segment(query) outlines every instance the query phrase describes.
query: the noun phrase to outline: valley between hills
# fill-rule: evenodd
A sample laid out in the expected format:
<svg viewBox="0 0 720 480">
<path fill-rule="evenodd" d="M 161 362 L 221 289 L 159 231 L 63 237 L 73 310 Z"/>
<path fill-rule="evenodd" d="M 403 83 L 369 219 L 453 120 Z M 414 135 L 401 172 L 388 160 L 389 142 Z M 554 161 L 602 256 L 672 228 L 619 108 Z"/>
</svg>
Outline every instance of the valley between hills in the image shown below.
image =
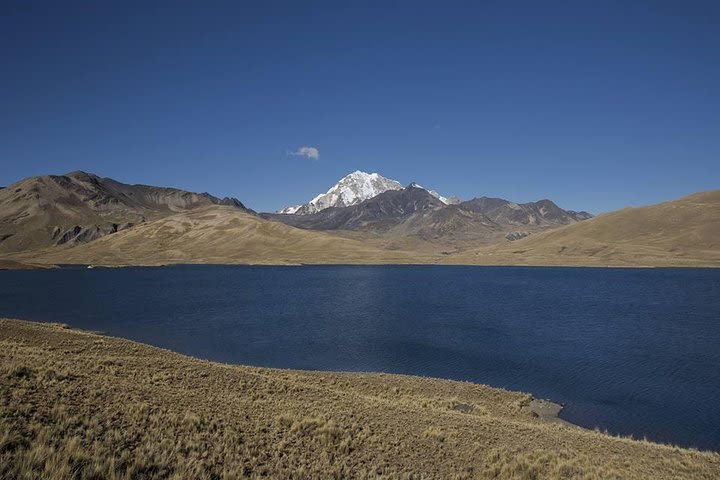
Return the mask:
<svg viewBox="0 0 720 480">
<path fill-rule="evenodd" d="M 414 183 L 405 187 L 380 175 L 354 171 L 325 193 L 302 205 L 288 207 L 281 213 L 256 213 L 238 200 L 169 188 L 126 184 L 84 172 L 72 172 L 67 175 L 30 177 L 0 190 L 0 268 L 39 268 L 62 264 L 84 264 L 110 266 L 184 264 L 402 264 L 527 265 L 600 266 L 720 266 L 720 190 L 703 192 L 656 205 L 624 209 L 594 217 L 586 212 L 564 210 L 549 200 L 520 204 L 502 199 L 481 197 L 466 201 L 445 197 Z"/>
</svg>

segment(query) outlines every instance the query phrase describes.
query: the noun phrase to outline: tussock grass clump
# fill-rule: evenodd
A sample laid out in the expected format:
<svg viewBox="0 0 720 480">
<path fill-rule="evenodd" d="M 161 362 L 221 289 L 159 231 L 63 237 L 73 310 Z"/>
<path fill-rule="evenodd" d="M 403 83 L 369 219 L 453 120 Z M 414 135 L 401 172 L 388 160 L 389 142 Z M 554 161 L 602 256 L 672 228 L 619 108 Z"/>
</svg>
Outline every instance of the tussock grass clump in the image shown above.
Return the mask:
<svg viewBox="0 0 720 480">
<path fill-rule="evenodd" d="M 287 371 L 217 364 L 130 342 L 54 326 L 0 319 L 0 479 L 230 479 L 249 478 L 524 479 L 714 479 L 720 477 L 720 455 L 613 437 L 600 432 L 542 422 L 530 415 L 528 395 L 467 383 L 382 374 Z"/>
<path fill-rule="evenodd" d="M 437 427 L 433 426 L 434 427 L 429 427 L 423 431 L 423 435 L 427 438 L 433 439 L 441 443 L 445 441 L 446 435 L 442 430 Z"/>
<path fill-rule="evenodd" d="M 23 365 L 13 364 L 8 369 L 8 376 L 11 378 L 30 378 L 34 372 L 28 367 Z"/>
</svg>

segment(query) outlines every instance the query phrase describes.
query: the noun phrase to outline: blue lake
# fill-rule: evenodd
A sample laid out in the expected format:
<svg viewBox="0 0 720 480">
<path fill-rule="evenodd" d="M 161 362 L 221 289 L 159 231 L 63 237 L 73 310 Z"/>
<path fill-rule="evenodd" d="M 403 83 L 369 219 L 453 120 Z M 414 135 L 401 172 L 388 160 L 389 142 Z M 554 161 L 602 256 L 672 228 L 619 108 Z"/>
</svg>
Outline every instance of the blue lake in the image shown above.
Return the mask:
<svg viewBox="0 0 720 480">
<path fill-rule="evenodd" d="M 0 271 L 0 316 L 61 323 L 127 338 L 216 361 L 285 368 L 391 372 L 471 381 L 523 391 L 566 404 L 562 417 L 580 425 L 698 448 L 720 451 L 720 269 L 614 269 L 418 266 L 320 266 L 288 267 L 220 266 L 177 266 L 158 268 L 95 269 L 67 268 L 50 271 Z"/>
</svg>

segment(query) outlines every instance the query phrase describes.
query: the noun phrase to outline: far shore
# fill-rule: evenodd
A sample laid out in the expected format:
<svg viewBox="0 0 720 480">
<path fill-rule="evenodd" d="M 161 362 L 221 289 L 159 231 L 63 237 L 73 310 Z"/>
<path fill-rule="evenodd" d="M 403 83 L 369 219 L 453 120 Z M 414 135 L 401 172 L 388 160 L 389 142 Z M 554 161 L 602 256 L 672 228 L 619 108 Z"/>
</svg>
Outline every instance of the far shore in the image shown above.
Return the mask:
<svg viewBox="0 0 720 480">
<path fill-rule="evenodd" d="M 185 261 L 154 263 L 135 263 L 129 264 L 97 263 L 93 264 L 79 263 L 69 263 L 45 264 L 0 258 L 0 270 L 46 270 L 66 267 L 79 268 L 121 268 L 144 267 L 163 267 L 189 265 L 196 266 L 204 265 L 225 266 L 277 266 L 290 267 L 313 266 L 447 266 L 470 267 L 521 267 L 544 268 L 571 268 L 624 269 L 644 269 L 667 268 L 690 269 L 698 268 L 709 269 L 720 268 L 720 265 L 708 264 L 682 264 L 678 265 L 668 264 L 649 265 L 641 264 L 634 265 L 624 264 L 540 263 L 457 263 L 450 262 L 384 263 L 361 262 L 355 263 L 332 263 L 320 262 L 316 263 L 308 262 L 299 263 L 295 262 L 232 262 L 226 263 Z"/>
</svg>

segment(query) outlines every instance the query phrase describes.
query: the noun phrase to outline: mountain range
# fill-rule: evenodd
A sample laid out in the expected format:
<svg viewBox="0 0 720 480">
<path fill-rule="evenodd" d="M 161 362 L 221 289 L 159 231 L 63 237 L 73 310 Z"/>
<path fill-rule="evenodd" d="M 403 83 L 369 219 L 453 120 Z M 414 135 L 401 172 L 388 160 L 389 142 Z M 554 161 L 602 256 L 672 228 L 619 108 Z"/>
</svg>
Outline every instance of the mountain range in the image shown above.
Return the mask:
<svg viewBox="0 0 720 480">
<path fill-rule="evenodd" d="M 392 179 L 357 171 L 350 174 L 326 192 L 288 213 L 256 213 L 238 200 L 170 188 L 127 184 L 83 172 L 27 178 L 0 190 L 0 266 L 47 265 L 65 263 L 113 265 L 188 263 L 421 263 L 581 265 L 720 265 L 720 191 L 705 192 L 662 204 L 613 212 L 594 217 L 587 212 L 563 209 L 550 200 L 520 203 L 498 198 L 480 197 L 457 203 L 413 183 L 404 187 Z"/>
<path fill-rule="evenodd" d="M 299 228 L 328 231 L 361 231 L 381 234 L 388 238 L 415 238 L 429 242 L 444 242 L 486 244 L 504 240 L 515 240 L 539 231 L 585 220 L 593 216 L 589 213 L 562 209 L 550 200 L 519 204 L 503 199 L 482 197 L 463 202 L 456 200 L 452 201 L 415 183 L 403 188 L 398 182 L 373 174 L 354 172 L 342 179 L 325 194 L 296 209 L 291 209 L 294 213 L 262 214 L 264 218 L 277 221 Z M 311 207 L 322 197 L 321 208 Z"/>
<path fill-rule="evenodd" d="M 483 241 L 488 238 L 495 239 L 501 237 L 511 239 L 521 238 L 533 232 L 581 221 L 593 217 L 588 213 L 562 209 L 550 200 L 519 204 L 504 199 L 483 197 L 450 205 L 446 204 L 423 188 L 411 184 L 406 188 L 385 191 L 369 199 L 348 207 L 328 207 L 317 213 L 298 215 L 284 215 L 262 214 L 264 218 L 275 220 L 296 227 L 314 230 L 345 230 L 368 231 L 383 233 L 400 232 L 406 235 L 416 235 L 428 241 L 445 239 L 449 237 L 463 235 L 470 240 Z"/>
</svg>

